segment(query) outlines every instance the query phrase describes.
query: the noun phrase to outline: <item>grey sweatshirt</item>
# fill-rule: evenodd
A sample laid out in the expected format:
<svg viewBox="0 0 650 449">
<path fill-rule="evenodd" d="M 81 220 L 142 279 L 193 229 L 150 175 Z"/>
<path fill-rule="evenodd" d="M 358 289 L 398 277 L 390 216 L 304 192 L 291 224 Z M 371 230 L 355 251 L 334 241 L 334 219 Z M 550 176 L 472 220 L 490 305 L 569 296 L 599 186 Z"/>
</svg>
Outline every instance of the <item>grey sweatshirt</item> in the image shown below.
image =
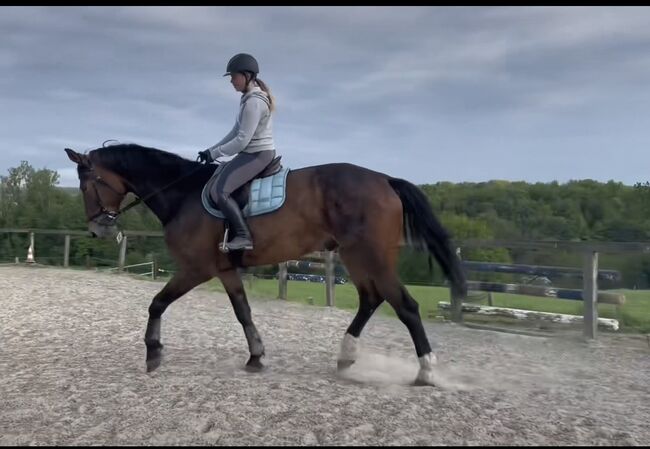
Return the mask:
<svg viewBox="0 0 650 449">
<path fill-rule="evenodd" d="M 240 103 L 240 110 L 233 128 L 220 142 L 209 148 L 213 160 L 221 156 L 232 156 L 242 151 L 250 153 L 275 149 L 272 134 L 272 119 L 267 94 L 258 86 L 254 84 L 242 97 Z"/>
</svg>

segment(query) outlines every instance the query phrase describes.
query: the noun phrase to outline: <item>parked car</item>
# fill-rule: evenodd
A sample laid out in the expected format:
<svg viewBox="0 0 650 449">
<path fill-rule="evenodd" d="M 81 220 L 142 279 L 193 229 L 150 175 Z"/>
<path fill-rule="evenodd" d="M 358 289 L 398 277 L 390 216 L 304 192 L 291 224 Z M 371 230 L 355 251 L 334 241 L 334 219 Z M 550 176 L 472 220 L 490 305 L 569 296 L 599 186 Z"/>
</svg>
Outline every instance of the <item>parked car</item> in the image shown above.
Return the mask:
<svg viewBox="0 0 650 449">
<path fill-rule="evenodd" d="M 552 286 L 552 282 L 548 277 L 544 276 L 525 276 L 521 279 L 523 284 L 532 285 L 549 286 Z"/>
</svg>

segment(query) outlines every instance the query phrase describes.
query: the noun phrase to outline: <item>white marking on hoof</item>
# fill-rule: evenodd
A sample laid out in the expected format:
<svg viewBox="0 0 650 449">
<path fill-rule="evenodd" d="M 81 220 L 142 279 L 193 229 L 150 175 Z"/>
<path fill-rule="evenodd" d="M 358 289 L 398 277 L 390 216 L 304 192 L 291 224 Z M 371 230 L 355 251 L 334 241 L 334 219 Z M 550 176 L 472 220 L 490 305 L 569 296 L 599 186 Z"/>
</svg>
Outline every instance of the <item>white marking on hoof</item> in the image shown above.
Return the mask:
<svg viewBox="0 0 650 449">
<path fill-rule="evenodd" d="M 348 333 L 346 333 L 342 341 L 341 346 L 340 353 L 338 359 L 339 362 L 353 362 L 357 360 L 358 354 L 358 343 L 359 339 L 355 337 Z"/>
<path fill-rule="evenodd" d="M 434 365 L 438 364 L 437 363 L 437 358 L 436 356 L 433 352 L 429 352 L 431 353 L 426 354 L 419 358 L 420 366 L 421 370 L 432 370 Z"/>
<path fill-rule="evenodd" d="M 437 364 L 437 359 L 434 353 L 428 353 L 419 358 L 420 368 L 414 384 L 419 385 L 436 385 L 434 373 L 433 366 Z"/>
</svg>

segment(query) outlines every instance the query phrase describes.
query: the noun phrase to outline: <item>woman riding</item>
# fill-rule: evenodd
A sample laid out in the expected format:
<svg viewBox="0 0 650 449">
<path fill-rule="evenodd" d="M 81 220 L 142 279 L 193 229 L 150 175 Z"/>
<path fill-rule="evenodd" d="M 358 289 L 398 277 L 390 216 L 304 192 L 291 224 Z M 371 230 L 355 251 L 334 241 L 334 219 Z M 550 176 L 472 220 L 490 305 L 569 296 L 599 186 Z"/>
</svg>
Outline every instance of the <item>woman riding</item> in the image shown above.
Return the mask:
<svg viewBox="0 0 650 449">
<path fill-rule="evenodd" d="M 225 76 L 230 75 L 232 84 L 236 91 L 242 92 L 239 111 L 233 129 L 220 141 L 212 147 L 199 152 L 200 160 L 209 163 L 220 157 L 236 155 L 219 173 L 211 193 L 212 197 L 235 231 L 235 237 L 229 242 L 225 242 L 228 251 L 245 249 L 249 250 L 253 249 L 252 237 L 238 204 L 231 196 L 234 191 L 252 179 L 268 166 L 275 156 L 275 150 L 272 132 L 272 113 L 274 109 L 274 100 L 267 85 L 257 77 L 259 70 L 258 61 L 249 54 L 241 53 L 232 57 L 228 63 Z"/>
</svg>

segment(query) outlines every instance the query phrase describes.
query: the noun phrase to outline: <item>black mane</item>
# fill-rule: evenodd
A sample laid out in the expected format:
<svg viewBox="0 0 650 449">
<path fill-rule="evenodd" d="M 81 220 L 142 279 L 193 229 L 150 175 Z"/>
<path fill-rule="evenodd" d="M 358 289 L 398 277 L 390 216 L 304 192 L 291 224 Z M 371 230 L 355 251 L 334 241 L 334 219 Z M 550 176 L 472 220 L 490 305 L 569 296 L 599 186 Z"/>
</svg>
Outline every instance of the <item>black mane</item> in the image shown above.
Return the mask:
<svg viewBox="0 0 650 449">
<path fill-rule="evenodd" d="M 186 159 L 176 154 L 154 148 L 141 146 L 136 144 L 118 144 L 92 150 L 89 155 L 92 161 L 115 172 L 134 184 L 145 184 L 154 188 L 160 188 L 179 179 L 174 185 L 174 189 L 181 189 L 188 192 L 202 188 L 217 167 L 213 165 L 203 165 L 198 162 Z"/>
</svg>

